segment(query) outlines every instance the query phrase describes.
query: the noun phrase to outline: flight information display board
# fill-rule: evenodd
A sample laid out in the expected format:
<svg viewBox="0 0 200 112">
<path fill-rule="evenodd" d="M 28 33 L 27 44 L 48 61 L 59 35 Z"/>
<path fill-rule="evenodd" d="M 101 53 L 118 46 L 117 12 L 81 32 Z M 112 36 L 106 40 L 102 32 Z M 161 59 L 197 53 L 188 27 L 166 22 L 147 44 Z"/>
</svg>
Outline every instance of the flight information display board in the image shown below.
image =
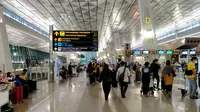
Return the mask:
<svg viewBox="0 0 200 112">
<path fill-rule="evenodd" d="M 134 50 L 134 55 L 140 55 L 141 53 L 141 51 L 139 50 Z"/>
<path fill-rule="evenodd" d="M 173 54 L 173 51 L 171 50 L 166 50 L 166 54 L 171 55 Z"/>
<path fill-rule="evenodd" d="M 143 49 L 142 54 L 147 55 L 149 54 L 149 50 L 144 50 Z"/>
<path fill-rule="evenodd" d="M 53 49 L 54 51 L 67 52 L 84 51 L 91 51 L 95 52 L 98 51 L 98 31 L 53 31 Z"/>
<path fill-rule="evenodd" d="M 164 55 L 165 53 L 165 51 L 163 50 L 159 50 L 157 51 L 158 55 Z"/>
<path fill-rule="evenodd" d="M 190 53 L 188 54 L 192 55 L 196 55 L 196 50 L 190 50 Z"/>
<path fill-rule="evenodd" d="M 188 54 L 188 50 L 181 50 L 181 54 L 183 55 L 187 55 Z"/>
</svg>

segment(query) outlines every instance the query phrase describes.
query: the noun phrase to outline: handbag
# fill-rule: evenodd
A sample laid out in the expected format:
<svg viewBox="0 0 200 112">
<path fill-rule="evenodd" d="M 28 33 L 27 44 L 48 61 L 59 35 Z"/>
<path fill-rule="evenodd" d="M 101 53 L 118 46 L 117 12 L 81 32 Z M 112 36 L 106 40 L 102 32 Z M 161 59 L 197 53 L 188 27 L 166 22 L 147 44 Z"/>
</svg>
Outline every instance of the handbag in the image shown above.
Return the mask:
<svg viewBox="0 0 200 112">
<path fill-rule="evenodd" d="M 119 82 L 123 82 L 124 81 L 124 77 L 126 68 L 126 66 L 123 71 L 120 75 L 118 79 Z"/>
<path fill-rule="evenodd" d="M 185 75 L 190 76 L 194 73 L 193 72 L 192 70 L 187 70 L 186 68 L 185 73 Z"/>
</svg>

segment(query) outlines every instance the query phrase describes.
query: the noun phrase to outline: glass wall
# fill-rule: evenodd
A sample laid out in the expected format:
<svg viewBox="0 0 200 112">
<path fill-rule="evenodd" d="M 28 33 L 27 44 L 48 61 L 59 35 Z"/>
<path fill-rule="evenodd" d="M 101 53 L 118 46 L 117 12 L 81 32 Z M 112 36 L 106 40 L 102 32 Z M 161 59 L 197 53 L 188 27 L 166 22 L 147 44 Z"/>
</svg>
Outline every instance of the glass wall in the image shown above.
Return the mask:
<svg viewBox="0 0 200 112">
<path fill-rule="evenodd" d="M 16 69 L 26 68 L 30 66 L 33 67 L 39 65 L 46 62 L 43 61 L 48 60 L 49 60 L 49 53 L 44 52 L 33 49 L 28 48 L 20 46 L 10 45 L 11 59 L 12 57 L 13 68 Z M 65 62 L 67 58 L 60 56 L 57 57 L 63 62 Z"/>
</svg>

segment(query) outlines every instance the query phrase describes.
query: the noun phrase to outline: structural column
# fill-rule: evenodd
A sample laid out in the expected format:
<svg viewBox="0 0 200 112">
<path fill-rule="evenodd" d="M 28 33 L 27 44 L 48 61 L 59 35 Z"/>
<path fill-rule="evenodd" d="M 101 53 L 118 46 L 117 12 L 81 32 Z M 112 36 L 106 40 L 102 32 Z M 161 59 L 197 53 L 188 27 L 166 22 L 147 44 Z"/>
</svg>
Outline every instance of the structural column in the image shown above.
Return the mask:
<svg viewBox="0 0 200 112">
<path fill-rule="evenodd" d="M 7 32 L 6 27 L 5 21 L 4 20 L 3 9 L 0 5 L 0 70 L 1 70 L 6 73 L 6 72 L 10 72 L 14 70 L 13 69 L 11 57 L 9 45 Z"/>
<path fill-rule="evenodd" d="M 48 81 L 51 83 L 55 82 L 55 76 L 54 72 L 55 68 L 54 70 L 55 66 L 54 56 L 53 49 L 53 25 L 50 25 L 49 28 L 49 40 L 50 38 L 49 45 L 49 53 L 50 57 L 49 64 L 49 70 Z"/>
<path fill-rule="evenodd" d="M 138 0 L 139 4 L 140 17 L 141 27 L 141 32 L 142 38 L 141 38 L 143 42 L 143 48 L 146 50 L 150 50 L 155 49 L 156 51 L 157 47 L 157 42 L 155 33 L 154 24 L 152 16 L 152 9 L 150 4 L 150 0 Z M 156 57 L 154 56 L 155 57 L 147 56 L 149 57 L 145 57 L 146 62 L 147 60 L 149 61 Z"/>
</svg>

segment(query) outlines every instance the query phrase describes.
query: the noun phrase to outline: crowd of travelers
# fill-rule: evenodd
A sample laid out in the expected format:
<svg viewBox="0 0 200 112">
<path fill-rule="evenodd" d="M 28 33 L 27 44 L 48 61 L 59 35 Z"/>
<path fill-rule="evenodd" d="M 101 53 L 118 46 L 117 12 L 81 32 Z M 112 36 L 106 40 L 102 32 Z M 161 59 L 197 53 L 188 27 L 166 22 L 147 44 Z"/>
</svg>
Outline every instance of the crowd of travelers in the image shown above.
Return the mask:
<svg viewBox="0 0 200 112">
<path fill-rule="evenodd" d="M 161 67 L 161 66 L 158 59 L 154 59 L 152 63 L 146 62 L 145 62 L 143 66 L 136 62 L 134 65 L 130 66 L 130 63 L 129 65 L 125 62 L 120 59 L 119 59 L 116 65 L 110 64 L 109 62 L 97 63 L 97 61 L 94 61 L 94 63 L 89 62 L 87 69 L 87 76 L 89 77 L 89 81 L 91 85 L 95 86 L 97 82 L 101 83 L 102 81 L 102 85 L 105 97 L 105 100 L 108 100 L 109 95 L 111 88 L 111 87 L 116 88 L 119 84 L 121 92 L 121 97 L 124 98 L 126 97 L 126 93 L 128 86 L 130 82 L 130 77 L 133 75 L 131 71 L 134 71 L 136 78 L 135 76 L 135 81 L 141 81 L 141 93 L 142 95 L 147 97 L 153 95 L 155 90 L 159 91 L 159 90 L 163 91 L 164 95 L 171 97 L 172 93 L 172 90 L 174 82 L 174 77 L 176 77 L 176 68 L 175 68 L 170 60 L 167 60 L 164 67 Z M 190 88 L 188 94 L 189 94 L 191 99 L 197 99 L 197 92 L 196 73 L 196 69 L 195 64 L 197 60 L 197 58 L 196 57 L 192 57 L 191 61 L 188 63 L 186 68 L 184 71 L 185 78 L 189 81 L 189 84 Z M 156 80 L 156 83 L 153 82 Z M 185 91 L 184 96 L 186 93 Z"/>
</svg>

